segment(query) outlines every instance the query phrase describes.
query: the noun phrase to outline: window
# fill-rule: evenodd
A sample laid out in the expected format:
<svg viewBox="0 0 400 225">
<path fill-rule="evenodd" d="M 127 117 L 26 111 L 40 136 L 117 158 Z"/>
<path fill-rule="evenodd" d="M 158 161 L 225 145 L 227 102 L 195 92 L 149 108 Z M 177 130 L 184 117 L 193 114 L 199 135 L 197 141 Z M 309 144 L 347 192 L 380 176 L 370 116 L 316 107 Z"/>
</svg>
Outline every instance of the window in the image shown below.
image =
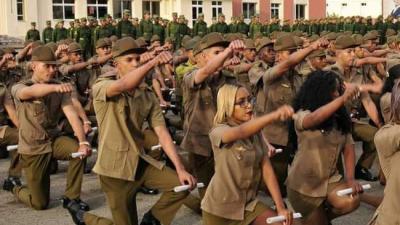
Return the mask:
<svg viewBox="0 0 400 225">
<path fill-rule="evenodd" d="M 192 1 L 192 24 L 194 25 L 196 21 L 199 14 L 203 13 L 203 1 Z"/>
<path fill-rule="evenodd" d="M 276 3 L 272 3 L 271 6 L 271 18 L 279 18 L 279 14 L 280 4 Z"/>
<path fill-rule="evenodd" d="M 98 19 L 105 16 L 107 13 L 107 0 L 87 0 L 87 15 L 95 18 Z"/>
<path fill-rule="evenodd" d="M 367 6 L 367 3 L 361 3 L 361 6 Z"/>
<path fill-rule="evenodd" d="M 243 11 L 242 12 L 245 20 L 246 19 L 251 19 L 251 17 L 255 15 L 256 9 L 256 3 L 243 3 L 242 8 Z"/>
<path fill-rule="evenodd" d="M 221 13 L 222 15 L 222 1 L 212 1 L 212 15 L 213 19 L 214 17 L 218 19 L 218 17 Z"/>
<path fill-rule="evenodd" d="M 143 3 L 143 15 L 145 11 L 149 11 L 150 13 L 150 15 L 160 15 L 160 4 L 159 0 L 144 0 Z"/>
<path fill-rule="evenodd" d="M 19 21 L 23 21 L 24 19 L 24 0 L 18 0 L 16 1 L 17 5 L 17 8 L 16 6 L 17 12 L 17 20 Z"/>
<path fill-rule="evenodd" d="M 53 0 L 53 19 L 61 19 L 66 20 L 73 19 L 75 18 L 74 1 L 75 0 Z"/>
<path fill-rule="evenodd" d="M 304 19 L 305 17 L 305 6 L 307 5 L 301 4 L 296 4 L 296 19 Z"/>
</svg>

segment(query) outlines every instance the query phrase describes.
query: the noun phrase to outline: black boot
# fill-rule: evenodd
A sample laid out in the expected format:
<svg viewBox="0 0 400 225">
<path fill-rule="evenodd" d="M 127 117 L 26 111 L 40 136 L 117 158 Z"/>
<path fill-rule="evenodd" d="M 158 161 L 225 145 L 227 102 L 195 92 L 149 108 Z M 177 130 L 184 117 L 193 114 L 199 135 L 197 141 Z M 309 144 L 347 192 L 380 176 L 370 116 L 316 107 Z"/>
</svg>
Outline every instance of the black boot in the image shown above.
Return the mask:
<svg viewBox="0 0 400 225">
<path fill-rule="evenodd" d="M 4 180 L 3 186 L 3 190 L 11 192 L 13 191 L 14 187 L 18 187 L 22 186 L 20 179 L 17 177 L 8 177 L 8 178 Z"/>
<path fill-rule="evenodd" d="M 75 200 L 70 200 L 68 203 L 64 208 L 66 208 L 70 214 L 73 220 L 76 225 L 85 225 L 83 217 L 84 217 L 84 215 L 85 211 L 80 208 L 80 203 Z"/>
<path fill-rule="evenodd" d="M 140 187 L 138 191 L 144 194 L 151 195 L 156 195 L 160 192 L 156 189 L 154 189 L 148 188 L 144 186 L 143 186 L 141 187 Z"/>
<path fill-rule="evenodd" d="M 54 159 L 52 159 L 50 163 L 50 174 L 52 175 L 57 173 L 58 171 L 58 160 Z"/>
<path fill-rule="evenodd" d="M 90 208 L 88 204 L 84 202 L 80 199 L 79 198 L 77 199 L 72 200 L 66 197 L 62 197 L 62 199 L 61 200 L 63 204 L 63 208 L 67 208 L 70 202 L 72 202 L 72 201 L 78 204 L 79 204 L 81 210 L 85 211 L 89 211 L 90 209 Z"/>
<path fill-rule="evenodd" d="M 152 215 L 151 210 L 146 213 L 145 213 L 141 222 L 140 225 L 161 225 L 161 223 Z"/>
<path fill-rule="evenodd" d="M 377 181 L 378 179 L 378 178 L 372 175 L 368 169 L 364 168 L 358 164 L 357 164 L 355 168 L 355 178 L 367 181 Z"/>
</svg>

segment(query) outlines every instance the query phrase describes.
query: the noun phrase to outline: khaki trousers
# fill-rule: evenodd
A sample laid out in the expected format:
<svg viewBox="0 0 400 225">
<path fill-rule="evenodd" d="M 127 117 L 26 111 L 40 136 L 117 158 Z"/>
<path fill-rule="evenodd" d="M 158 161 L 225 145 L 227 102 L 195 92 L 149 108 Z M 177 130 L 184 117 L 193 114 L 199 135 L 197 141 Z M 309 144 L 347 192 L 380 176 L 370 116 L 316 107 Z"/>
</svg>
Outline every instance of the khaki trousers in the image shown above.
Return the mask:
<svg viewBox="0 0 400 225">
<path fill-rule="evenodd" d="M 5 131 L 4 137 L 0 139 L 0 145 L 4 145 L 5 146 L 10 145 L 14 145 L 18 144 L 18 130 L 15 128 L 7 127 Z M 11 160 L 9 170 L 9 176 L 12 177 L 21 177 L 21 165 L 17 162 L 19 162 L 19 158 L 18 154 L 16 150 L 8 152 L 10 153 Z"/>
<path fill-rule="evenodd" d="M 190 152 L 188 157 L 190 165 L 192 165 L 191 171 L 193 171 L 193 175 L 196 177 L 198 182 L 200 182 L 204 183 L 205 187 L 205 188 L 202 188 L 198 189 L 201 200 L 204 196 L 206 191 L 206 187 L 207 187 L 211 180 L 215 172 L 214 169 L 214 160 L 213 156 L 204 156 L 196 154 Z"/>
<path fill-rule="evenodd" d="M 183 203 L 189 194 L 189 192 L 180 192 L 176 193 L 173 191 L 173 187 L 181 185 L 178 179 L 176 172 L 168 167 L 164 167 L 163 170 L 159 170 L 153 166 L 149 165 L 142 160 L 140 160 L 136 181 L 130 181 L 103 176 L 99 176 L 101 186 L 106 195 L 106 198 L 111 210 L 113 221 L 106 218 L 97 216 L 89 213 L 85 213 L 84 220 L 86 225 L 137 225 L 138 223 L 137 207 L 136 202 L 136 194 L 139 188 L 143 185 L 150 188 L 160 189 L 163 192 L 160 198 L 152 208 L 151 213 L 164 225 L 170 225 L 176 213 Z"/>
<path fill-rule="evenodd" d="M 57 138 L 56 138 L 52 145 L 53 152 L 36 155 L 32 155 L 20 154 L 20 162 L 25 171 L 26 176 L 27 186 L 19 187 L 14 188 L 13 192 L 19 200 L 32 208 L 38 210 L 42 210 L 48 207 L 50 192 L 50 163 L 53 158 L 59 160 L 70 160 L 67 172 L 67 182 L 64 196 L 70 199 L 76 199 L 80 197 L 83 174 L 83 161 L 78 158 L 72 159 L 71 153 L 78 151 L 79 146 L 77 141 L 69 137 L 62 136 Z"/>
<path fill-rule="evenodd" d="M 362 141 L 362 148 L 363 152 L 359 160 L 358 159 L 358 164 L 364 168 L 370 169 L 372 166 L 377 155 L 376 148 L 374 142 L 374 137 L 376 133 L 379 129 L 375 127 L 368 124 L 353 123 L 353 136 L 355 141 Z"/>
</svg>

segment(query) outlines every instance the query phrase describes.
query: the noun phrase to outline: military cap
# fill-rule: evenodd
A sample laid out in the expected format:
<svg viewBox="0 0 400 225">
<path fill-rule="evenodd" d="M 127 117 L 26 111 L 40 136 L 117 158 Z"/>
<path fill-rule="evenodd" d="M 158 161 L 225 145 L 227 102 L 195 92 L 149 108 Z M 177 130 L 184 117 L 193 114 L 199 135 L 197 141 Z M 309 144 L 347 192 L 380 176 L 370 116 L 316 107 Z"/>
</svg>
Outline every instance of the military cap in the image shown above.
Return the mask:
<svg viewBox="0 0 400 225">
<path fill-rule="evenodd" d="M 331 32 L 328 31 L 322 31 L 320 34 L 321 37 L 323 37 L 329 33 Z"/>
<path fill-rule="evenodd" d="M 33 26 L 36 26 L 36 22 L 31 22 L 32 27 Z"/>
<path fill-rule="evenodd" d="M 50 47 L 46 46 L 40 46 L 32 50 L 32 54 L 31 61 L 35 61 L 40 62 L 47 64 L 58 64 L 55 55 L 53 51 Z"/>
<path fill-rule="evenodd" d="M 387 36 L 392 36 L 397 34 L 398 33 L 394 30 L 390 28 L 388 30 L 387 28 L 386 35 Z"/>
<path fill-rule="evenodd" d="M 146 10 L 146 12 L 145 10 L 143 14 L 145 15 L 148 14 L 150 15 L 150 12 Z"/>
<path fill-rule="evenodd" d="M 160 35 L 153 35 L 151 38 L 150 42 L 160 41 L 161 40 L 159 36 Z"/>
<path fill-rule="evenodd" d="M 97 39 L 96 46 L 94 47 L 98 48 L 102 48 L 107 46 L 111 46 L 112 44 L 110 39 L 108 38 L 102 38 L 98 40 Z"/>
<path fill-rule="evenodd" d="M 182 41 L 181 39 L 182 44 L 191 39 L 192 38 L 188 35 L 185 35 L 182 39 Z"/>
<path fill-rule="evenodd" d="M 273 39 L 277 39 L 280 33 L 280 31 L 274 31 L 270 34 L 270 38 Z"/>
<path fill-rule="evenodd" d="M 335 46 L 336 49 L 345 49 L 354 47 L 358 46 L 354 39 L 351 36 L 347 35 L 341 35 L 336 39 Z"/>
<path fill-rule="evenodd" d="M 326 56 L 326 51 L 323 49 L 319 49 L 314 51 L 310 54 L 309 54 L 307 58 L 309 59 L 313 59 L 313 58 Z"/>
<path fill-rule="evenodd" d="M 377 33 L 376 32 L 372 32 L 372 31 L 364 35 L 364 39 L 365 41 L 370 40 L 377 40 L 379 37 Z"/>
<path fill-rule="evenodd" d="M 125 37 L 116 41 L 112 49 L 112 54 L 114 58 L 130 53 L 135 53 L 140 54 L 146 51 L 146 49 L 139 46 L 137 42 L 131 37 Z"/>
<path fill-rule="evenodd" d="M 204 17 L 204 15 L 205 14 L 202 13 L 198 14 L 198 17 Z"/>
<path fill-rule="evenodd" d="M 179 19 L 185 19 L 185 16 L 183 15 L 179 15 Z"/>
<path fill-rule="evenodd" d="M 125 9 L 123 12 L 124 15 L 130 15 L 130 10 Z"/>
<path fill-rule="evenodd" d="M 225 17 L 225 15 L 221 13 L 221 14 L 218 15 L 218 17 Z"/>
<path fill-rule="evenodd" d="M 298 44 L 294 38 L 290 35 L 284 35 L 280 37 L 279 37 L 274 44 L 274 50 L 277 51 L 281 51 L 294 50 L 298 48 Z"/>
<path fill-rule="evenodd" d="M 298 30 L 294 31 L 291 33 L 295 36 L 299 36 L 299 37 L 303 35 L 303 32 Z"/>
<path fill-rule="evenodd" d="M 139 47 L 146 48 L 144 47 L 148 46 L 148 44 L 144 38 L 145 37 L 138 37 L 140 38 L 136 39 L 136 42 Z"/>
<path fill-rule="evenodd" d="M 364 40 L 362 35 L 360 34 L 354 34 L 350 36 L 354 39 L 354 40 L 357 45 L 362 45 Z"/>
<path fill-rule="evenodd" d="M 178 13 L 177 12 L 173 12 L 172 15 L 173 16 L 178 16 Z"/>
<path fill-rule="evenodd" d="M 313 34 L 315 35 L 310 35 L 312 36 L 308 37 L 309 42 L 311 43 L 316 41 L 320 38 L 317 34 Z"/>
<path fill-rule="evenodd" d="M 387 44 L 396 43 L 397 43 L 398 39 L 399 38 L 395 35 L 394 35 L 387 37 Z"/>
<path fill-rule="evenodd" d="M 116 42 L 118 40 L 118 36 L 114 35 L 113 35 L 108 39 L 112 42 Z"/>
<path fill-rule="evenodd" d="M 242 38 L 241 34 L 237 33 L 229 33 L 225 34 L 225 39 L 230 42 L 234 41 L 235 40 L 242 39 Z"/>
<path fill-rule="evenodd" d="M 194 49 L 194 55 L 196 55 L 206 49 L 215 46 L 220 46 L 227 47 L 229 44 L 229 42 L 225 40 L 221 34 L 216 32 L 212 32 L 204 36 L 196 46 Z"/>
<path fill-rule="evenodd" d="M 297 36 L 292 36 L 292 37 L 295 41 L 295 42 L 299 48 L 303 46 L 304 41 L 301 37 Z"/>
<path fill-rule="evenodd" d="M 44 45 L 44 43 L 38 40 L 36 42 L 35 40 L 32 44 L 32 49 L 36 48 L 36 47 Z"/>
<path fill-rule="evenodd" d="M 49 20 L 47 20 L 46 23 L 47 25 L 51 25 L 51 21 Z"/>
<path fill-rule="evenodd" d="M 201 38 L 198 36 L 195 37 L 185 42 L 185 44 L 183 44 L 183 47 L 186 48 L 184 49 L 188 51 L 189 50 L 193 50 L 195 46 L 200 40 Z"/>
<path fill-rule="evenodd" d="M 164 42 L 167 43 L 174 43 L 173 39 L 169 37 L 168 37 L 166 38 L 165 38 Z"/>
<path fill-rule="evenodd" d="M 84 17 L 79 20 L 82 22 L 87 22 L 87 18 Z"/>
<path fill-rule="evenodd" d="M 263 48 L 269 45 L 273 45 L 273 41 L 270 39 L 266 37 L 264 37 L 260 39 L 256 44 L 256 51 L 258 52 Z"/>
<path fill-rule="evenodd" d="M 254 41 L 251 39 L 245 39 L 244 42 L 246 49 L 256 49 Z"/>
<path fill-rule="evenodd" d="M 78 52 L 82 51 L 82 49 L 79 43 L 73 42 L 69 44 L 68 47 L 68 53 Z"/>
<path fill-rule="evenodd" d="M 335 40 L 337 39 L 338 35 L 338 34 L 334 32 L 331 32 L 323 36 L 325 38 L 330 41 Z"/>
</svg>

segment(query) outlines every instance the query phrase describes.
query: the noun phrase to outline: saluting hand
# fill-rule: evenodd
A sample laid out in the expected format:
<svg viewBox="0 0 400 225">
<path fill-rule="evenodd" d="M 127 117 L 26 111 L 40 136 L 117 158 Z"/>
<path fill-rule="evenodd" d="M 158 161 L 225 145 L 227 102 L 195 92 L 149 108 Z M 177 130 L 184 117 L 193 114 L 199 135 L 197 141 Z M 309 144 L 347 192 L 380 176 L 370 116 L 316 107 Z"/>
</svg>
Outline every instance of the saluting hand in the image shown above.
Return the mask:
<svg viewBox="0 0 400 225">
<path fill-rule="evenodd" d="M 72 84 L 68 83 L 61 83 L 63 84 L 59 84 L 55 86 L 56 90 L 55 88 L 56 91 L 54 92 L 61 93 L 69 93 L 73 91 L 73 87 Z"/>
<path fill-rule="evenodd" d="M 146 52 L 140 55 L 140 63 L 142 64 L 146 63 L 155 57 L 155 56 L 154 52 Z"/>
<path fill-rule="evenodd" d="M 329 41 L 325 38 L 322 38 L 318 39 L 318 40 L 314 42 L 310 45 L 313 50 L 315 50 L 325 48 L 329 45 Z"/>
<path fill-rule="evenodd" d="M 243 41 L 241 40 L 236 40 L 232 41 L 229 45 L 228 48 L 233 51 L 237 50 L 241 50 L 245 49 L 245 45 Z"/>
<path fill-rule="evenodd" d="M 191 190 L 195 189 L 197 186 L 197 179 L 190 174 L 184 169 L 180 169 L 182 170 L 177 170 L 178 179 L 182 185 L 189 185 Z"/>
<path fill-rule="evenodd" d="M 158 55 L 157 55 L 156 59 L 158 63 L 158 65 L 163 64 L 169 63 L 172 59 L 172 54 L 169 52 L 166 51 L 162 52 Z"/>
</svg>

